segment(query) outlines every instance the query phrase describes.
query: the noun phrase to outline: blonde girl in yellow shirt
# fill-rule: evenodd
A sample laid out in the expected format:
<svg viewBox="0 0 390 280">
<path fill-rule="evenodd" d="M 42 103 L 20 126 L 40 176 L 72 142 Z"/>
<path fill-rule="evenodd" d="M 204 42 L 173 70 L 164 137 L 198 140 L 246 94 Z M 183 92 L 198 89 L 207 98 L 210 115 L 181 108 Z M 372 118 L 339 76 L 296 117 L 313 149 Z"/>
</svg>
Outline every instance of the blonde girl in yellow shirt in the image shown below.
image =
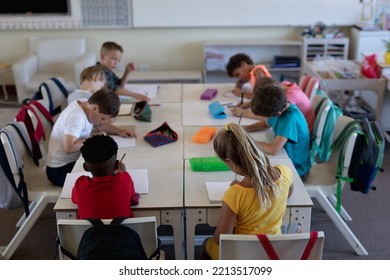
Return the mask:
<svg viewBox="0 0 390 280">
<path fill-rule="evenodd" d="M 238 234 L 281 234 L 282 218 L 286 209 L 287 199 L 292 193 L 293 189 L 293 179 L 292 172 L 287 166 L 280 164 L 272 166 L 267 156 L 263 153 L 255 142 L 242 127 L 234 123 L 230 123 L 223 129 L 219 131 L 214 141 L 214 149 L 218 157 L 226 163 L 233 172 L 243 177 L 241 181 L 233 181 L 230 187 L 224 195 L 221 210 L 220 218 L 213 237 L 206 239 L 202 246 L 200 257 L 202 259 L 219 259 L 219 238 L 220 234 L 229 234 L 233 233 Z"/>
</svg>

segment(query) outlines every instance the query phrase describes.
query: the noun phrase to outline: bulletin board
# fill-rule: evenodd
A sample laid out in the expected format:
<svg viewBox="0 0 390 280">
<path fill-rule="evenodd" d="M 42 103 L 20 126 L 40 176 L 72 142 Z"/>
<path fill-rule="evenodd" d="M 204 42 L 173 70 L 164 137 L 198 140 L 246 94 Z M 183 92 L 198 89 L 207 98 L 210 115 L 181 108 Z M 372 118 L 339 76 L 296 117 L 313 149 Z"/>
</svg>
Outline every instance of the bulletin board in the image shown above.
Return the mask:
<svg viewBox="0 0 390 280">
<path fill-rule="evenodd" d="M 360 21 L 362 5 L 359 0 L 132 0 L 132 19 L 134 28 L 183 27 L 230 27 L 253 26 L 307 26 L 321 21 L 327 25 L 344 26 L 350 26 Z"/>
</svg>

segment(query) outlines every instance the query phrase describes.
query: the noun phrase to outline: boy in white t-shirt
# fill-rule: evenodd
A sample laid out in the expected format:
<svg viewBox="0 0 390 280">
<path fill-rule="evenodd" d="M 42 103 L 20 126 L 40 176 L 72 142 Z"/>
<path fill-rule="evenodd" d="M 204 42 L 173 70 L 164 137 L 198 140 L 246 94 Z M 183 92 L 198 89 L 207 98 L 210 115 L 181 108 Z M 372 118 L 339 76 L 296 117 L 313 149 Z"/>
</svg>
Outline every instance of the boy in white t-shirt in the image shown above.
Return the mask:
<svg viewBox="0 0 390 280">
<path fill-rule="evenodd" d="M 80 155 L 80 149 L 84 142 L 91 134 L 94 126 L 100 131 L 110 134 L 116 134 L 125 137 L 135 137 L 134 131 L 119 128 L 113 125 L 110 120 L 118 114 L 120 105 L 120 101 L 118 96 L 112 91 L 104 88 L 94 93 L 89 99 L 78 99 L 69 104 L 60 114 L 53 127 L 49 142 L 46 171 L 48 179 L 54 184 L 59 186 L 63 186 L 67 173 L 71 172 L 76 162 Z"/>
</svg>

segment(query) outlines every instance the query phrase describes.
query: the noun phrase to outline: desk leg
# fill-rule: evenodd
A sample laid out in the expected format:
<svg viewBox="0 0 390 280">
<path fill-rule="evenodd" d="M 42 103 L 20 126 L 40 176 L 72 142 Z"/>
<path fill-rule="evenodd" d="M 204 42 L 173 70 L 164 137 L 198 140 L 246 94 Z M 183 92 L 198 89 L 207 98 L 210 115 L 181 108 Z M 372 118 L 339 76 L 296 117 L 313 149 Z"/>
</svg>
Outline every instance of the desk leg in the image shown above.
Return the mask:
<svg viewBox="0 0 390 280">
<path fill-rule="evenodd" d="M 166 225 L 168 225 L 172 226 L 173 230 L 174 241 L 175 253 L 175 258 L 179 260 L 184 259 L 183 248 L 183 240 L 182 219 L 182 210 L 177 209 L 179 210 L 161 210 L 161 224 Z"/>
<path fill-rule="evenodd" d="M 194 246 L 195 240 L 195 228 L 197 224 L 203 224 L 207 223 L 207 213 L 206 209 L 200 208 L 188 208 L 185 210 L 186 216 L 186 249 L 187 259 L 189 260 L 193 260 L 194 258 L 194 254 L 195 250 Z"/>
<path fill-rule="evenodd" d="M 175 259 L 184 259 L 183 250 L 183 246 L 182 213 L 182 209 L 167 209 L 165 210 L 135 210 L 135 217 L 156 216 L 157 222 L 157 226 L 162 225 L 168 225 L 172 226 L 173 230 L 174 245 L 175 251 Z"/>
<path fill-rule="evenodd" d="M 311 207 L 291 207 L 291 208 L 287 208 L 286 212 L 290 209 L 290 222 L 297 222 L 301 224 L 302 226 L 302 232 L 310 232 L 311 214 Z"/>
</svg>

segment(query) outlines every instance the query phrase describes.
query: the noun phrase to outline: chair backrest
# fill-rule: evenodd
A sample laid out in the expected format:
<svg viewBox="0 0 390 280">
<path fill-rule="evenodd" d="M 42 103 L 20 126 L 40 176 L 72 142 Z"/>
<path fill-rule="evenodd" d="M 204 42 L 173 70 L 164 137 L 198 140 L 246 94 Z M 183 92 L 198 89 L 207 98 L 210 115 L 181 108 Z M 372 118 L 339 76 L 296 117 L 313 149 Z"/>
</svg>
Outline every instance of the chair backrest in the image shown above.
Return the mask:
<svg viewBox="0 0 390 280">
<path fill-rule="evenodd" d="M 325 162 L 329 159 L 331 152 L 330 148 L 332 143 L 332 139 L 335 127 L 337 120 L 342 114 L 342 110 L 336 105 L 332 102 L 330 98 L 325 95 L 316 95 L 313 99 L 313 106 L 315 109 L 315 120 L 312 134 L 310 156 L 312 164 Z"/>
<path fill-rule="evenodd" d="M 312 101 L 318 90 L 320 86 L 320 80 L 317 78 L 307 75 L 301 77 L 299 82 L 299 86 L 302 90 L 308 97 L 310 100 L 311 101 Z"/>
<path fill-rule="evenodd" d="M 79 219 L 59 219 L 57 222 L 57 228 L 59 236 L 61 246 L 65 248 L 69 252 L 76 257 L 79 244 L 84 232 L 93 225 L 87 220 Z M 129 218 L 123 221 L 122 224 L 127 226 L 131 228 L 136 231 L 139 235 L 141 239 L 143 246 L 148 257 L 150 257 L 155 250 L 158 246 L 157 232 L 156 217 L 152 217 Z M 111 222 L 111 218 L 102 220 L 105 224 L 109 224 Z M 65 258 L 62 255 L 61 258 Z"/>
<path fill-rule="evenodd" d="M 343 154 L 341 158 L 343 162 L 339 163 L 342 165 L 342 174 L 343 176 L 347 176 L 348 171 L 352 158 L 354 147 L 356 142 L 357 134 L 358 133 L 352 133 L 347 140 L 344 147 L 345 147 L 343 151 L 342 152 L 340 148 L 333 152 L 335 152 L 335 157 L 337 156 L 338 157 L 333 160 L 338 160 L 340 157 L 340 152 L 344 153 Z M 333 143 L 339 135 L 349 122 L 353 121 L 353 119 L 347 116 L 342 116 L 338 117 L 336 124 L 332 139 Z M 346 183 L 342 181 L 342 185 L 343 187 Z"/>
<path fill-rule="evenodd" d="M 219 255 L 220 260 L 269 260 L 268 254 L 259 240 L 256 235 L 230 234 L 220 234 Z M 299 260 L 301 257 L 310 238 L 310 233 L 301 233 L 297 234 L 267 235 L 280 260 Z M 317 240 L 308 259 L 311 260 L 318 260 L 322 259 L 324 240 L 324 232 L 319 231 Z"/>
<path fill-rule="evenodd" d="M 59 74 L 68 73 L 74 72 L 74 65 L 77 60 L 86 52 L 86 42 L 85 38 L 79 38 L 75 37 L 69 38 L 39 38 L 31 37 L 29 39 L 30 45 L 30 49 L 31 53 L 36 53 L 38 60 L 38 66 L 39 72 Z"/>
<path fill-rule="evenodd" d="M 18 167 L 18 163 L 16 162 L 23 162 L 24 164 L 24 157 L 26 153 L 28 153 L 27 149 L 24 144 L 22 139 L 17 131 L 13 126 L 7 124 L 6 128 L 11 134 L 12 137 L 15 143 L 15 148 L 17 149 L 17 153 L 19 156 L 18 160 L 15 157 L 16 153 L 13 152 L 13 149 L 11 144 L 8 138 L 3 134 L 1 134 L 0 138 L 4 147 L 5 152 L 13 175 L 15 180 L 15 183 L 18 184 L 20 180 Z M 20 126 L 27 133 L 27 130 L 23 122 L 18 122 Z"/>
</svg>

